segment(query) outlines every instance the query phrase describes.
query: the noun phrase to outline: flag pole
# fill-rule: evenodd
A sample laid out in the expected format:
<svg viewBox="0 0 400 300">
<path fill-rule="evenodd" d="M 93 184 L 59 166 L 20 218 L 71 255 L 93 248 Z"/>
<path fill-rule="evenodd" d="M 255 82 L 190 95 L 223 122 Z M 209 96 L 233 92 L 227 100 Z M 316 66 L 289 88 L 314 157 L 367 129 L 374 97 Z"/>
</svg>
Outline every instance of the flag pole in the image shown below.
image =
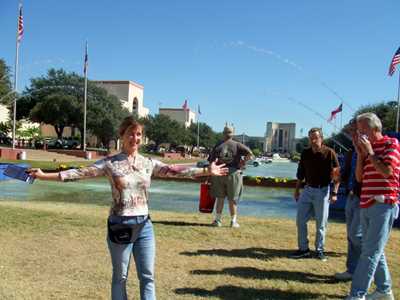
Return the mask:
<svg viewBox="0 0 400 300">
<path fill-rule="evenodd" d="M 337 128 L 336 123 L 337 119 L 335 116 L 335 121 L 334 132 L 336 135 L 336 130 Z"/>
<path fill-rule="evenodd" d="M 17 84 L 18 64 L 18 53 L 19 47 L 20 31 L 20 27 L 21 7 L 21 0 L 19 0 L 18 11 L 17 31 L 16 52 L 15 68 L 14 87 L 14 93 L 15 91 L 13 106 L 13 123 L 12 144 L 12 149 L 15 149 L 15 134 L 16 128 L 15 124 L 16 120 L 16 103 L 17 99 L 16 95 L 17 91 Z"/>
<path fill-rule="evenodd" d="M 344 128 L 343 127 L 342 123 L 343 125 L 343 101 L 341 104 L 342 109 L 341 114 L 341 128 L 340 129 Z"/>
<path fill-rule="evenodd" d="M 186 96 L 185 106 L 186 104 L 185 111 L 185 132 L 186 130 L 185 137 L 185 146 L 184 144 L 185 152 L 184 150 L 185 157 L 186 159 L 186 147 L 187 129 L 188 115 L 187 102 L 187 98 Z"/>
<path fill-rule="evenodd" d="M 87 150 L 86 149 L 86 116 L 87 98 L 87 70 L 87 63 L 88 45 L 88 39 L 86 40 L 85 65 L 84 69 L 85 77 L 84 98 L 84 115 L 83 134 L 82 132 L 83 140 L 82 139 L 83 146 L 83 151 Z"/>
<path fill-rule="evenodd" d="M 396 128 L 396 132 L 400 132 L 398 131 L 399 119 L 399 114 L 400 98 L 400 71 L 399 73 L 399 77 L 398 92 L 398 100 L 397 115 Z"/>
<path fill-rule="evenodd" d="M 198 124 L 197 128 L 198 126 L 197 131 L 197 152 L 199 155 L 199 127 L 200 121 L 199 123 L 200 116 L 200 112 L 199 114 L 200 110 L 198 106 L 198 117 L 197 126 Z"/>
</svg>

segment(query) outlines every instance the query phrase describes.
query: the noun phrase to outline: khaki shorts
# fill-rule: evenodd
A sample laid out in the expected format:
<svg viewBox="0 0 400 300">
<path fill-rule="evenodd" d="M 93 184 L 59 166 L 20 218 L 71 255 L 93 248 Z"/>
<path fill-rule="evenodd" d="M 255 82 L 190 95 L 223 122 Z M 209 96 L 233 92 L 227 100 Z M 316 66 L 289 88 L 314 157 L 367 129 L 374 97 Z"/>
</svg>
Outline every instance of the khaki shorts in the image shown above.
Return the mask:
<svg viewBox="0 0 400 300">
<path fill-rule="evenodd" d="M 241 171 L 236 168 L 229 168 L 229 173 L 225 176 L 217 177 L 211 176 L 210 196 L 217 198 L 226 198 L 229 200 L 238 201 L 242 201 L 243 181 Z"/>
</svg>

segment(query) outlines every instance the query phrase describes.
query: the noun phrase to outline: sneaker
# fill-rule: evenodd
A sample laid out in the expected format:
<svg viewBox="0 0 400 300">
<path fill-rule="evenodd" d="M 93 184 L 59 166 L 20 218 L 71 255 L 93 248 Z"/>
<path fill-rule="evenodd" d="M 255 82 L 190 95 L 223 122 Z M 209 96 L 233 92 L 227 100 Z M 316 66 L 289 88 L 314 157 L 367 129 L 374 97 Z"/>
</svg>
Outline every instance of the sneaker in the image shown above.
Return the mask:
<svg viewBox="0 0 400 300">
<path fill-rule="evenodd" d="M 238 228 L 241 226 L 236 222 L 232 222 L 231 220 L 230 225 L 230 227 L 233 228 Z"/>
<path fill-rule="evenodd" d="M 316 251 L 316 258 L 321 261 L 326 261 L 326 258 L 323 252 L 324 251 Z"/>
<path fill-rule="evenodd" d="M 343 281 L 348 281 L 352 280 L 353 276 L 353 275 L 349 273 L 346 271 L 342 273 L 335 273 L 334 276 L 336 279 Z"/>
<path fill-rule="evenodd" d="M 377 290 L 371 294 L 366 296 L 365 299 L 369 300 L 376 299 L 385 299 L 394 300 L 393 294 L 392 291 L 386 292 L 380 292 Z"/>
<path fill-rule="evenodd" d="M 300 250 L 300 249 L 291 254 L 290 255 L 291 258 L 298 259 L 304 257 L 309 257 L 311 253 L 308 247 L 306 250 Z"/>
<path fill-rule="evenodd" d="M 219 227 L 220 229 L 221 225 L 221 222 L 216 220 L 214 220 L 214 222 L 209 226 L 215 227 Z"/>
<path fill-rule="evenodd" d="M 364 296 L 360 298 L 361 297 L 354 297 L 350 296 L 348 297 L 347 297 L 343 300 L 365 300 L 366 298 Z"/>
</svg>

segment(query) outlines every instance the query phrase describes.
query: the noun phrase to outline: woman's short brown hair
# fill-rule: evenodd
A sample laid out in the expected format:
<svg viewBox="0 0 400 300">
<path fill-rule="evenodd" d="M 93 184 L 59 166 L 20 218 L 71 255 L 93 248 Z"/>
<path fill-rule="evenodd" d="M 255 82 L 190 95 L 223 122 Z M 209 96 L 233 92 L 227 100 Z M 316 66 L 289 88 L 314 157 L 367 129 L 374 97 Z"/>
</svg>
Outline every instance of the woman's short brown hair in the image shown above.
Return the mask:
<svg viewBox="0 0 400 300">
<path fill-rule="evenodd" d="M 127 118 L 126 116 L 119 126 L 119 135 L 122 136 L 128 130 L 132 130 L 138 127 L 139 126 L 141 126 L 142 130 L 142 134 L 144 134 L 145 130 L 145 128 L 144 124 L 133 116 L 128 116 Z"/>
</svg>

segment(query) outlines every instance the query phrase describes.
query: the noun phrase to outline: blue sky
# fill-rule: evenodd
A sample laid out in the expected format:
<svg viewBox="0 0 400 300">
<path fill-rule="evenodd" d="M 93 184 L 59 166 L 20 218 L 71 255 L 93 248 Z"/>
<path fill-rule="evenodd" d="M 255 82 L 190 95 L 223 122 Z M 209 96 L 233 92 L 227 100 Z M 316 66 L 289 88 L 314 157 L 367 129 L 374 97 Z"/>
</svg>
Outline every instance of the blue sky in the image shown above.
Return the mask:
<svg viewBox="0 0 400 300">
<path fill-rule="evenodd" d="M 400 64 L 392 78 L 388 74 L 389 65 L 400 44 L 399 23 L 400 1 L 344 0 L 329 1 L 293 0 L 252 0 L 248 1 L 228 0 L 113 1 L 95 0 L 38 0 L 34 1 L 22 0 L 24 31 L 19 49 L 18 92 L 31 83 L 28 79 L 46 75 L 48 68 L 62 68 L 68 72 L 73 71 L 83 76 L 85 41 L 89 40 L 89 57 L 88 80 L 129 80 L 144 87 L 144 104 L 152 115 L 157 114 L 161 103 L 161 108 L 180 108 L 187 97 L 189 108 L 195 111 L 201 106 L 200 121 L 208 124 L 216 131 L 222 131 L 225 123 L 234 124 L 237 134 L 244 133 L 251 136 L 264 136 L 267 122 L 296 122 L 296 137 L 305 136 L 311 127 L 322 125 L 326 137 L 335 131 L 335 120 L 327 124 L 330 114 L 343 102 L 343 112 L 338 114 L 336 120 L 336 131 L 345 124 L 362 105 L 397 99 Z M 2 24 L 0 55 L 14 71 L 15 61 L 18 0 L 0 1 L 0 17 Z"/>
</svg>

